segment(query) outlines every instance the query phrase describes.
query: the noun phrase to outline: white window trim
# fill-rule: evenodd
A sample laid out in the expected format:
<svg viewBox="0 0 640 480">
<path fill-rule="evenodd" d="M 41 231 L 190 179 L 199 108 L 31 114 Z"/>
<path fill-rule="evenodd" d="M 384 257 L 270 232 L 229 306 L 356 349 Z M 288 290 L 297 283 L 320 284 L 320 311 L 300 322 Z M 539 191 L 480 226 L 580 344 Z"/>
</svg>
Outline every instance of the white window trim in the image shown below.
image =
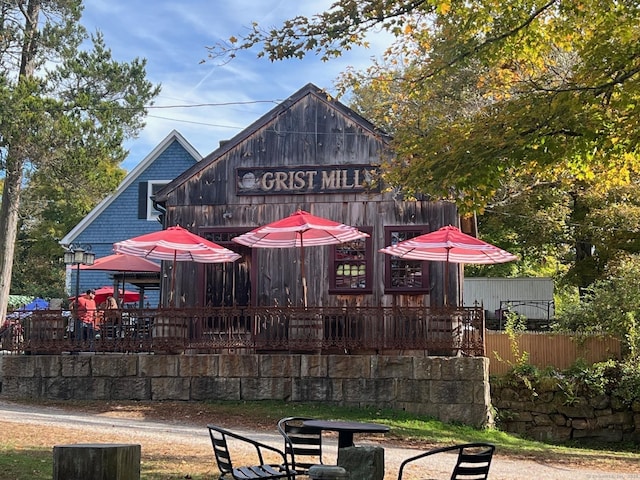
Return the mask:
<svg viewBox="0 0 640 480">
<path fill-rule="evenodd" d="M 153 201 L 150 199 L 153 194 L 153 187 L 163 186 L 171 182 L 168 180 L 149 180 L 147 184 L 147 221 L 157 221 L 159 216 L 161 212 L 153 208 Z"/>
</svg>

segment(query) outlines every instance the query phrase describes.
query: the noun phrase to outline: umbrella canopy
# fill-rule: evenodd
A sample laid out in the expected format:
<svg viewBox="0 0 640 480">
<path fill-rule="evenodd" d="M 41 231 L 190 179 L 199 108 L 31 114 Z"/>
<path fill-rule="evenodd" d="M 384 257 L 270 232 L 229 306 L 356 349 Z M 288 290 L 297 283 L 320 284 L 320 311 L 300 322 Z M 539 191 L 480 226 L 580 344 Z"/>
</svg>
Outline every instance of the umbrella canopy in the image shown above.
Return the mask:
<svg viewBox="0 0 640 480">
<path fill-rule="evenodd" d="M 175 274 L 177 261 L 186 261 L 202 263 L 213 263 L 232 262 L 242 258 L 239 254 L 197 235 L 179 226 L 173 226 L 164 230 L 143 235 L 119 242 L 114 243 L 114 252 L 160 260 L 173 261 L 170 304 L 173 304 L 173 296 L 175 289 Z"/>
<path fill-rule="evenodd" d="M 45 310 L 49 308 L 49 302 L 41 298 L 37 297 L 30 302 L 23 305 L 18 309 L 11 313 L 7 315 L 7 319 L 13 319 L 26 318 L 30 316 L 32 311 L 37 310 Z"/>
<path fill-rule="evenodd" d="M 203 263 L 216 263 L 234 261 L 240 258 L 239 254 L 194 234 L 179 226 L 174 226 L 161 231 L 151 233 L 114 243 L 114 252 L 153 259 L 175 261 L 189 261 Z"/>
<path fill-rule="evenodd" d="M 22 311 L 44 310 L 49 308 L 49 302 L 41 298 L 37 297 L 30 302 L 24 305 L 17 310 Z"/>
<path fill-rule="evenodd" d="M 95 298 L 96 306 L 106 301 L 109 296 L 115 296 L 115 291 L 114 287 L 110 286 L 103 286 L 95 290 Z M 117 292 L 118 296 L 123 303 L 132 303 L 139 302 L 140 298 L 140 293 L 133 291 L 123 291 L 121 290 Z M 75 300 L 75 296 L 69 298 L 69 300 Z"/>
<path fill-rule="evenodd" d="M 126 278 L 126 273 L 159 273 L 161 269 L 160 265 L 145 258 L 137 256 L 118 253 L 96 259 L 94 263 L 90 265 L 80 265 L 80 269 L 86 270 L 109 271 L 122 273 L 122 291 L 125 290 Z M 115 298 L 119 299 L 119 286 L 115 294 Z M 118 283 L 114 279 L 114 284 Z"/>
<path fill-rule="evenodd" d="M 91 265 L 80 265 L 80 269 L 105 271 L 128 272 L 160 272 L 160 265 L 142 257 L 123 254 L 114 254 L 94 260 L 96 261 Z"/>
<path fill-rule="evenodd" d="M 367 233 L 361 232 L 357 228 L 313 215 L 303 210 L 299 210 L 290 216 L 255 229 L 237 237 L 232 240 L 248 247 L 267 248 L 300 248 L 300 265 L 304 306 L 307 307 L 307 288 L 304 267 L 304 247 L 337 244 L 368 237 Z"/>
<path fill-rule="evenodd" d="M 379 250 L 380 252 L 405 259 L 420 260 L 443 261 L 447 263 L 445 270 L 445 291 L 444 300 L 447 305 L 448 273 L 448 263 L 489 264 L 503 263 L 518 260 L 516 256 L 500 248 L 464 233 L 454 226 L 445 226 L 435 231 L 406 240 Z"/>
<path fill-rule="evenodd" d="M 368 235 L 354 227 L 313 215 L 305 211 L 300 210 L 285 218 L 255 229 L 232 239 L 236 242 L 250 247 L 271 248 L 287 248 L 336 244 L 367 237 Z"/>
<path fill-rule="evenodd" d="M 451 226 L 446 226 L 435 231 L 406 240 L 379 250 L 381 252 L 402 258 L 418 260 L 444 261 L 453 263 L 490 264 L 502 263 L 517 260 L 516 256 L 491 244 L 461 232 L 458 228 Z"/>
</svg>

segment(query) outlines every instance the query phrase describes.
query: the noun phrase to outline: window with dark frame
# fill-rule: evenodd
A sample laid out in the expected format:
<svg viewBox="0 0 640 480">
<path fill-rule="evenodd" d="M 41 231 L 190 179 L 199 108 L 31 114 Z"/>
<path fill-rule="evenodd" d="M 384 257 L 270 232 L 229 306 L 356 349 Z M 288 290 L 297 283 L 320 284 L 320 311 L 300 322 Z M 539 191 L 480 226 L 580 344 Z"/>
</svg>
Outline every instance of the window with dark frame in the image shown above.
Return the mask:
<svg viewBox="0 0 640 480">
<path fill-rule="evenodd" d="M 385 255 L 385 292 L 412 293 L 425 293 L 429 292 L 428 262 L 425 261 L 404 259 L 389 255 Z M 385 227 L 385 245 L 394 245 L 402 241 L 416 237 L 428 232 L 428 225 L 423 225 L 419 226 L 413 225 L 408 226 L 403 226 Z"/>
<path fill-rule="evenodd" d="M 240 262 L 245 262 L 245 255 L 251 256 L 251 248 L 233 242 L 232 239 L 249 230 L 248 228 L 224 228 L 220 229 L 203 229 L 198 232 L 202 237 L 219 245 L 231 249 L 244 257 L 237 262 L 228 262 L 203 264 L 204 274 L 203 297 L 206 305 L 217 306 L 249 305 L 251 301 L 251 287 L 247 276 L 238 272 L 244 269 L 238 266 Z M 243 316 L 239 321 L 238 328 L 246 328 L 246 320 Z"/>
<path fill-rule="evenodd" d="M 371 237 L 365 238 L 334 245 L 330 252 L 329 285 L 329 294 L 363 294 L 372 292 L 372 282 L 371 267 L 373 259 L 372 244 Z M 357 227 L 360 231 L 371 234 L 372 230 L 370 227 Z"/>
<path fill-rule="evenodd" d="M 150 221 L 156 221 L 162 212 L 159 211 L 154 208 L 153 202 L 150 197 L 154 195 L 170 182 L 169 180 L 152 180 L 154 181 L 142 182 L 140 184 L 140 189 L 141 197 L 139 201 L 142 208 L 142 215 L 139 215 L 139 218 L 145 218 Z"/>
</svg>

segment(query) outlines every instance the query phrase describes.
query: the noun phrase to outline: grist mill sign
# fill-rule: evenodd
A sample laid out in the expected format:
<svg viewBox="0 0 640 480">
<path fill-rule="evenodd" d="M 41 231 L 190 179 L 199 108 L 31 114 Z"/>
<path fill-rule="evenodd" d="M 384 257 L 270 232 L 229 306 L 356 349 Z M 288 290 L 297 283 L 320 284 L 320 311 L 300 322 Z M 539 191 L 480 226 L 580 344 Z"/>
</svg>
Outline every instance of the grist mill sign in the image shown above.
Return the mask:
<svg viewBox="0 0 640 480">
<path fill-rule="evenodd" d="M 236 191 L 238 195 L 301 194 L 344 193 L 351 192 L 380 191 L 377 180 L 378 172 L 378 167 L 369 165 L 339 165 L 337 166 L 307 167 L 249 168 L 237 168 L 236 173 Z"/>
</svg>

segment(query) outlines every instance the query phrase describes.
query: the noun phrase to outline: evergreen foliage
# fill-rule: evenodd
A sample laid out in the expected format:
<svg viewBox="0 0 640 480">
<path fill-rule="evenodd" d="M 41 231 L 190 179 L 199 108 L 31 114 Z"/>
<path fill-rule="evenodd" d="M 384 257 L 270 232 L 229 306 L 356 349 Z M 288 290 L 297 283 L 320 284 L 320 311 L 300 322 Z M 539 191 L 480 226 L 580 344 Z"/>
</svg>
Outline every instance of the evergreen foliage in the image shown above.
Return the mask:
<svg viewBox="0 0 640 480">
<path fill-rule="evenodd" d="M 15 292 L 41 295 L 43 286 L 49 285 L 52 293 L 61 291 L 64 266 L 57 263 L 62 251 L 56 243 L 109 192 L 115 188 L 124 175 L 119 165 L 127 155 L 122 143 L 138 133 L 143 126 L 146 109 L 160 89 L 146 80 L 145 60 L 137 59 L 125 63 L 114 60 L 100 33 L 89 35 L 80 23 L 83 5 L 81 0 L 28 0 L 20 2 L 3 2 L 0 8 L 0 63 L 2 67 L 0 77 L 0 175 L 4 178 L 0 209 L 0 309 L 0 319 L 4 316 L 11 283 L 13 262 L 29 266 L 16 272 Z"/>
</svg>

